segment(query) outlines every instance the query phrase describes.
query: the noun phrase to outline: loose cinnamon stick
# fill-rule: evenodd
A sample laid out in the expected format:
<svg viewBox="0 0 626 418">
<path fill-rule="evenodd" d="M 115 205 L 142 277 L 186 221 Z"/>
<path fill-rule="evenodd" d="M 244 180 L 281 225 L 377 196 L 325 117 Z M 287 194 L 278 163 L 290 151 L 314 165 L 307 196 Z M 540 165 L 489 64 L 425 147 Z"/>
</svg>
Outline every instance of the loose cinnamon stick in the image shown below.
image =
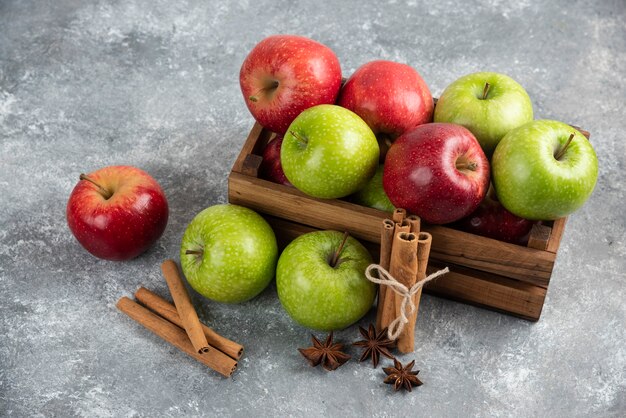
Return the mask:
<svg viewBox="0 0 626 418">
<path fill-rule="evenodd" d="M 161 268 L 173 299 L 184 329 L 188 335 L 191 342 L 196 351 L 200 353 L 204 353 L 210 351 L 209 344 L 203 331 L 199 320 L 188 293 L 179 274 L 177 264 L 172 260 L 167 260 L 162 263 Z"/>
<path fill-rule="evenodd" d="M 418 237 L 412 233 L 403 232 L 395 235 L 392 251 L 392 258 L 391 275 L 408 288 L 411 288 L 415 283 L 417 277 L 418 265 L 417 253 Z M 404 327 L 397 340 L 398 350 L 403 353 L 414 352 L 414 329 L 411 329 L 407 323 Z M 394 313 L 391 320 L 400 316 L 402 300 L 402 298 L 394 293 Z"/>
<path fill-rule="evenodd" d="M 390 265 L 391 251 L 395 224 L 392 220 L 386 219 L 382 221 L 381 235 L 380 258 L 379 264 L 385 269 L 389 271 Z M 378 331 L 382 330 L 381 323 L 383 308 L 387 290 L 386 286 L 379 286 L 378 301 L 376 321 L 376 327 Z"/>
<path fill-rule="evenodd" d="M 167 301 L 144 287 L 140 287 L 134 295 L 138 302 L 179 327 L 183 328 L 182 321 L 175 307 Z M 244 349 L 243 346 L 220 335 L 212 329 L 201 323 L 201 327 L 208 342 L 211 347 L 222 352 L 236 360 L 240 359 Z"/>
<path fill-rule="evenodd" d="M 198 353 L 191 343 L 185 331 L 167 320 L 161 317 L 126 297 L 122 297 L 116 305 L 118 309 L 143 326 L 164 340 L 178 348 L 198 361 L 202 363 L 226 377 L 230 377 L 237 367 L 237 361 L 218 350 L 212 350 L 206 353 Z"/>
<path fill-rule="evenodd" d="M 392 220 L 396 223 L 401 223 L 404 218 L 406 217 L 406 210 L 401 208 L 396 208 L 393 213 L 392 216 Z"/>
</svg>

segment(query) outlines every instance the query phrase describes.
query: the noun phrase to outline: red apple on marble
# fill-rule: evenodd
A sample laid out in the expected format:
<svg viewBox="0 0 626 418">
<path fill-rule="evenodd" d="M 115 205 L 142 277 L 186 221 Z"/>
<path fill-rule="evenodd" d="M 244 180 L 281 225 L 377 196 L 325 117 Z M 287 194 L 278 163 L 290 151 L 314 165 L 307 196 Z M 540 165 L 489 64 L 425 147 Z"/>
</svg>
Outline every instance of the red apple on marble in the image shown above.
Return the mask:
<svg viewBox="0 0 626 418">
<path fill-rule="evenodd" d="M 534 222 L 517 216 L 508 211 L 499 201 L 487 194 L 477 209 L 468 216 L 457 222 L 454 226 L 461 230 L 475 234 L 502 241 L 522 245 L 526 245 Z"/>
<path fill-rule="evenodd" d="M 469 130 L 459 125 L 444 123 L 431 123 L 418 126 L 402 135 L 393 143 L 386 156 L 383 177 L 383 187 L 394 206 L 404 208 L 421 217 L 424 221 L 435 224 L 443 224 L 456 221 L 472 213 L 484 198 L 489 185 L 490 170 L 488 161 L 478 142 Z"/>
<path fill-rule="evenodd" d="M 338 104 L 351 110 L 359 115 L 370 127 L 380 140 L 382 136 L 392 140 L 407 131 L 419 125 L 432 121 L 434 105 L 432 95 L 427 85 L 417 71 L 408 65 L 384 60 L 377 60 L 365 64 L 356 70 L 341 89 Z"/>
<path fill-rule="evenodd" d="M 280 134 L 284 134 L 293 120 L 305 109 L 321 104 L 334 104 L 341 85 L 341 71 L 338 59 L 332 50 L 323 44 L 304 37 L 292 35 L 274 35 L 264 39 L 256 45 L 243 62 L 240 72 L 240 85 L 247 106 L 254 117 L 265 128 Z"/>
<path fill-rule="evenodd" d="M 291 184 L 286 177 L 282 168 L 280 157 L 280 152 L 283 140 L 283 136 L 277 136 L 268 143 L 264 149 L 262 157 L 263 158 L 260 169 L 262 177 L 263 177 L 277 183 L 287 185 L 291 185 Z"/>
<path fill-rule="evenodd" d="M 109 260 L 126 260 L 136 257 L 147 249 L 162 235 L 168 221 L 168 202 L 162 189 L 155 179 L 145 172 L 132 166 L 109 166 L 86 175 L 80 174 L 80 180 L 71 193 L 66 210 L 66 215 L 69 227 L 76 238 L 84 248 L 96 257 Z"/>
</svg>

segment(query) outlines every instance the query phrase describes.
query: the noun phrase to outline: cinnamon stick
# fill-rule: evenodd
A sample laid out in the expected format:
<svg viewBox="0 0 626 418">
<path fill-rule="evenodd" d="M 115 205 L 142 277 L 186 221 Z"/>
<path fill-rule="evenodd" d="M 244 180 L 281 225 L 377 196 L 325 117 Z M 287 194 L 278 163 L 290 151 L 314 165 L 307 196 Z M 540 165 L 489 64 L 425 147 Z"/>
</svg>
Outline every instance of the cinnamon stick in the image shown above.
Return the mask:
<svg viewBox="0 0 626 418">
<path fill-rule="evenodd" d="M 392 246 L 390 266 L 389 272 L 397 280 L 406 285 L 412 280 L 411 276 L 415 277 L 417 269 L 417 237 L 409 232 L 400 232 L 395 234 Z M 382 306 L 381 329 L 388 327 L 391 322 L 398 316 L 396 313 L 396 299 L 401 303 L 401 298 L 396 295 L 396 293 L 388 289 L 385 296 L 384 305 Z M 415 266 L 415 272 L 412 271 Z"/>
<path fill-rule="evenodd" d="M 161 268 L 173 299 L 184 329 L 188 335 L 191 342 L 196 351 L 200 353 L 204 353 L 210 350 L 208 342 L 202 328 L 199 320 L 188 293 L 179 274 L 177 264 L 172 260 L 167 260 L 162 263 Z"/>
<path fill-rule="evenodd" d="M 179 327 L 183 328 L 182 321 L 175 307 L 167 301 L 144 287 L 140 287 L 134 295 L 138 302 Z M 201 323 L 201 327 L 209 345 L 213 348 L 222 352 L 236 360 L 240 359 L 243 353 L 244 348 L 243 346 L 220 335 L 212 329 Z"/>
<path fill-rule="evenodd" d="M 395 224 L 391 219 L 386 219 L 382 221 L 381 235 L 380 258 L 379 264 L 386 270 L 389 270 L 390 266 L 391 251 Z M 387 290 L 386 286 L 380 285 L 378 292 L 378 300 L 376 322 L 376 327 L 378 331 L 383 329 L 381 321 L 382 317 L 383 307 L 385 303 L 386 294 Z"/>
<path fill-rule="evenodd" d="M 394 238 L 398 233 L 405 232 L 410 232 L 410 224 L 408 219 L 403 219 L 400 223 L 396 223 L 394 229 Z"/>
<path fill-rule="evenodd" d="M 164 340 L 168 342 L 195 359 L 226 377 L 230 377 L 237 367 L 237 361 L 218 350 L 211 350 L 206 353 L 198 353 L 191 343 L 185 331 L 172 323 L 126 297 L 122 297 L 116 305 L 118 309 L 143 326 Z"/>
<path fill-rule="evenodd" d="M 411 232 L 417 235 L 420 233 L 421 223 L 421 219 L 419 216 L 415 215 L 410 215 L 406 217 L 406 218 L 409 223 L 410 227 L 410 232 Z"/>
<path fill-rule="evenodd" d="M 406 216 L 406 210 L 402 208 L 396 208 L 393 213 L 392 216 L 392 220 L 396 223 L 401 223 L 402 221 Z"/>
<path fill-rule="evenodd" d="M 416 281 L 423 280 L 426 276 L 427 267 L 432 241 L 432 237 L 429 233 L 421 232 L 418 236 L 417 257 L 418 265 Z M 419 309 L 419 305 L 421 298 L 422 288 L 413 296 L 413 302 L 416 308 L 415 309 L 414 314 L 409 317 L 409 321 L 406 325 L 405 329 L 408 328 L 411 333 L 413 340 L 414 338 L 414 331 Z"/>
<path fill-rule="evenodd" d="M 392 251 L 392 264 L 390 274 L 409 289 L 415 284 L 417 276 L 418 265 L 417 252 L 418 238 L 415 234 L 408 232 L 401 232 L 395 236 Z M 405 353 L 414 351 L 414 330 L 411 330 L 408 323 L 404 327 L 397 340 L 397 347 L 400 352 Z M 394 293 L 394 311 L 392 320 L 400 316 L 402 300 L 403 298 Z M 394 250 L 396 256 L 394 259 Z"/>
</svg>

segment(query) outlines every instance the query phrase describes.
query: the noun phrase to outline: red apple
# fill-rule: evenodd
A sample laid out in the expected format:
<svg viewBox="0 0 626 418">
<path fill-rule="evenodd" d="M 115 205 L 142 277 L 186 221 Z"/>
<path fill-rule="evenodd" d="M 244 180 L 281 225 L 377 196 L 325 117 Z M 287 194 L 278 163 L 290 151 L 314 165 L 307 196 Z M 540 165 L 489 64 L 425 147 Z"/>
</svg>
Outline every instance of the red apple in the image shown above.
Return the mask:
<svg viewBox="0 0 626 418">
<path fill-rule="evenodd" d="M 484 197 L 488 189 L 490 170 L 488 161 L 478 142 L 469 130 L 459 125 L 444 123 L 432 123 L 418 126 L 402 135 L 393 143 L 386 156 L 383 178 L 383 187 L 394 206 L 407 209 L 429 223 L 442 224 L 458 220 L 468 215 L 476 209 Z"/>
<path fill-rule="evenodd" d="M 264 127 L 277 133 L 284 134 L 293 120 L 305 109 L 320 104 L 334 104 L 341 85 L 341 71 L 338 59 L 332 50 L 325 45 L 304 37 L 291 35 L 275 35 L 266 38 L 256 45 L 243 62 L 240 72 L 240 84 L 245 101 L 254 118 Z"/>
<path fill-rule="evenodd" d="M 70 230 L 85 249 L 97 257 L 109 260 L 126 260 L 136 257 L 147 249 L 162 235 L 168 221 L 168 204 L 164 192 L 154 178 L 140 169 L 129 166 L 109 166 L 86 175 L 80 174 L 80 180 L 71 193 L 66 210 L 67 219 Z"/>
<path fill-rule="evenodd" d="M 455 227 L 464 231 L 491 238 L 520 245 L 526 245 L 534 222 L 517 216 L 506 210 L 500 202 L 492 198 L 488 194 L 483 200 L 477 209 L 468 216 L 455 223 Z"/>
<path fill-rule="evenodd" d="M 277 183 L 287 185 L 291 185 L 291 184 L 286 177 L 282 168 L 280 157 L 280 151 L 283 140 L 283 136 L 278 136 L 267 144 L 263 152 L 263 158 L 260 169 L 261 175 L 265 178 Z"/>
<path fill-rule="evenodd" d="M 370 127 L 379 138 L 384 137 L 394 139 L 405 132 L 419 125 L 432 121 L 434 105 L 432 95 L 427 85 L 417 71 L 408 65 L 389 61 L 380 60 L 367 63 L 362 66 L 349 78 L 341 89 L 338 104 L 351 110 L 359 115 Z"/>
</svg>

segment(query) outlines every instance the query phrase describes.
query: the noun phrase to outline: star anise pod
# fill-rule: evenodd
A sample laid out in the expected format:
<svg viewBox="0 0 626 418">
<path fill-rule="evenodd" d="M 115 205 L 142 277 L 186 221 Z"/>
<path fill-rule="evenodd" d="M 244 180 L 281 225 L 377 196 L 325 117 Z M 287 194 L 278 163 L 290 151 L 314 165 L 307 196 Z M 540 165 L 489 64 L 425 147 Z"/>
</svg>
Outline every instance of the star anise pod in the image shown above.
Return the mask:
<svg viewBox="0 0 626 418">
<path fill-rule="evenodd" d="M 387 384 L 393 384 L 396 391 L 398 391 L 401 387 L 411 392 L 413 386 L 421 386 L 422 382 L 417 377 L 419 371 L 413 371 L 415 360 L 412 361 L 404 367 L 398 360 L 394 359 L 394 367 L 383 368 L 383 371 L 388 375 L 383 382 Z"/>
<path fill-rule="evenodd" d="M 333 333 L 331 332 L 326 339 L 324 343 L 321 343 L 313 334 L 312 337 L 313 346 L 306 348 L 299 348 L 298 351 L 308 360 L 312 367 L 314 367 L 321 364 L 323 368 L 329 371 L 335 370 L 349 360 L 351 356 L 343 352 L 343 344 L 339 343 L 333 343 Z"/>
<path fill-rule="evenodd" d="M 365 361 L 368 357 L 371 357 L 374 368 L 376 368 L 379 362 L 380 356 L 381 355 L 394 360 L 394 356 L 390 352 L 388 348 L 394 345 L 394 341 L 387 338 L 387 328 L 377 333 L 374 326 L 371 323 L 367 331 L 363 328 L 359 326 L 359 330 L 364 339 L 353 343 L 354 346 L 363 347 L 364 350 L 358 362 Z"/>
</svg>

